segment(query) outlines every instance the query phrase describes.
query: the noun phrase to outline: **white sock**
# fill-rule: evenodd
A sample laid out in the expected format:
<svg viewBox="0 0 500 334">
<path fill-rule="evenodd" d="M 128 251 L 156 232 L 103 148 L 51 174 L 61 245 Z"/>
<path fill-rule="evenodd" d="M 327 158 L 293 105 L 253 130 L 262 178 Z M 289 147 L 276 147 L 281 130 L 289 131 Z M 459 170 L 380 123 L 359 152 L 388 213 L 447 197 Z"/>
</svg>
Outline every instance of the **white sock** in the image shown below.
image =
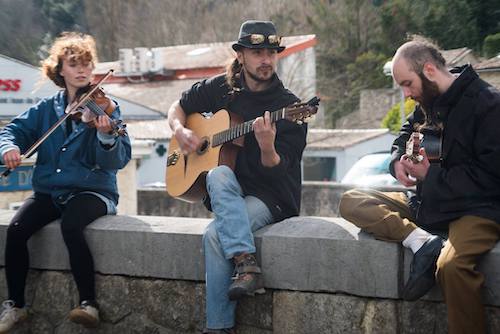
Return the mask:
<svg viewBox="0 0 500 334">
<path fill-rule="evenodd" d="M 423 244 L 433 235 L 422 229 L 417 227 L 417 228 L 408 235 L 402 242 L 403 246 L 411 249 L 413 253 L 416 253 L 423 245 Z"/>
</svg>

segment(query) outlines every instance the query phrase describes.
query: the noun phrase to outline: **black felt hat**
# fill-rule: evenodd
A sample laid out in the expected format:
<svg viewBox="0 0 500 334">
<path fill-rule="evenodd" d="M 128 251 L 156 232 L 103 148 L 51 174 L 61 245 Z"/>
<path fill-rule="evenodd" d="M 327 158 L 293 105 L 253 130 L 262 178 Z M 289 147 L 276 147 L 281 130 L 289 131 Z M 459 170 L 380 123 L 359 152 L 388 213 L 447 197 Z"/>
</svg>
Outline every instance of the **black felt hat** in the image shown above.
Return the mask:
<svg viewBox="0 0 500 334">
<path fill-rule="evenodd" d="M 242 48 L 259 49 L 267 48 L 265 49 L 275 49 L 279 52 L 282 52 L 285 48 L 284 46 L 280 46 L 280 38 L 276 33 L 276 29 L 273 23 L 269 21 L 262 21 L 250 20 L 245 22 L 241 25 L 239 34 L 238 41 L 231 46 L 236 52 Z M 259 35 L 264 37 L 262 41 L 258 43 Z M 274 37 L 271 44 L 269 36 Z"/>
</svg>

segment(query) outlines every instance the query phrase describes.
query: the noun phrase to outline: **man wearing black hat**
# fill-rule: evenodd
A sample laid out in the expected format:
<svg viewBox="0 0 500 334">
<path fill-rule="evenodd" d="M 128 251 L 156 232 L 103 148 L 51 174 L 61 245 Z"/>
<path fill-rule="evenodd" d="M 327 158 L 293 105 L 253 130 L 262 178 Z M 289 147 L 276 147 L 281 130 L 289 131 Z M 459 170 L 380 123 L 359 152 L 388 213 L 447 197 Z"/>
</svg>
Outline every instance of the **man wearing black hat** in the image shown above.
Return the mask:
<svg viewBox="0 0 500 334">
<path fill-rule="evenodd" d="M 244 136 L 244 145 L 239 149 L 234 170 L 222 165 L 211 170 L 206 177 L 207 190 L 209 197 L 206 202 L 215 215 L 215 219 L 208 225 L 203 238 L 206 273 L 206 333 L 234 333 L 236 300 L 245 296 L 263 292 L 262 273 L 254 255 L 255 251 L 253 232 L 264 226 L 299 214 L 301 194 L 301 158 L 306 142 L 307 126 L 284 120 L 275 123 L 271 121 L 269 111 L 275 111 L 299 101 L 297 97 L 285 88 L 276 73 L 278 54 L 286 48 L 280 45 L 280 39 L 272 22 L 264 21 L 247 21 L 242 24 L 237 42 L 232 46 L 237 56 L 225 73 L 199 82 L 183 93 L 181 98 L 171 106 L 168 116 L 169 124 L 184 154 L 195 151 L 200 145 L 200 139 L 189 129 L 184 126 L 187 115 L 197 112 L 216 112 L 221 109 L 225 109 L 239 116 L 245 121 L 252 121 L 253 131 Z"/>
</svg>

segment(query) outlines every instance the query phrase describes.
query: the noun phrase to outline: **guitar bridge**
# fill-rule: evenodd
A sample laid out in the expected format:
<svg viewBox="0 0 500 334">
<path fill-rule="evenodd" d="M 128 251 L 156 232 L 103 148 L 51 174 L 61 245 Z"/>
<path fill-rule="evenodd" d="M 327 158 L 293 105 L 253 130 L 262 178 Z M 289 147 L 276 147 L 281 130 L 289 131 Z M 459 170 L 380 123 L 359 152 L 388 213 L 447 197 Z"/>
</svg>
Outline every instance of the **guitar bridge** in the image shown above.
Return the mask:
<svg viewBox="0 0 500 334">
<path fill-rule="evenodd" d="M 178 151 L 175 151 L 167 157 L 167 167 L 172 166 L 176 164 L 180 156 L 180 155 Z"/>
</svg>

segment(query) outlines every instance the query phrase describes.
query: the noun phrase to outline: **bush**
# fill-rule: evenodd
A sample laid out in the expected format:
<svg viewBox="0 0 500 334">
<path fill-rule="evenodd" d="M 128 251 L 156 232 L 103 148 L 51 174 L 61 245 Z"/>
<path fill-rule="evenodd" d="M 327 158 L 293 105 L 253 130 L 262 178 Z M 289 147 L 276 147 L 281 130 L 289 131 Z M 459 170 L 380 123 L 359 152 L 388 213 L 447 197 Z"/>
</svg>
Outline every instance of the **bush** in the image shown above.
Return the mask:
<svg viewBox="0 0 500 334">
<path fill-rule="evenodd" d="M 383 128 L 388 128 L 392 132 L 397 132 L 400 130 L 402 123 L 401 125 L 400 107 L 400 103 L 396 103 L 388 112 L 382 121 L 381 126 Z M 405 99 L 405 115 L 406 117 L 413 112 L 416 105 L 415 101 L 411 99 Z"/>
<path fill-rule="evenodd" d="M 495 34 L 489 35 L 484 39 L 483 50 L 484 54 L 488 57 L 493 57 L 499 54 L 500 54 L 500 32 Z"/>
</svg>

